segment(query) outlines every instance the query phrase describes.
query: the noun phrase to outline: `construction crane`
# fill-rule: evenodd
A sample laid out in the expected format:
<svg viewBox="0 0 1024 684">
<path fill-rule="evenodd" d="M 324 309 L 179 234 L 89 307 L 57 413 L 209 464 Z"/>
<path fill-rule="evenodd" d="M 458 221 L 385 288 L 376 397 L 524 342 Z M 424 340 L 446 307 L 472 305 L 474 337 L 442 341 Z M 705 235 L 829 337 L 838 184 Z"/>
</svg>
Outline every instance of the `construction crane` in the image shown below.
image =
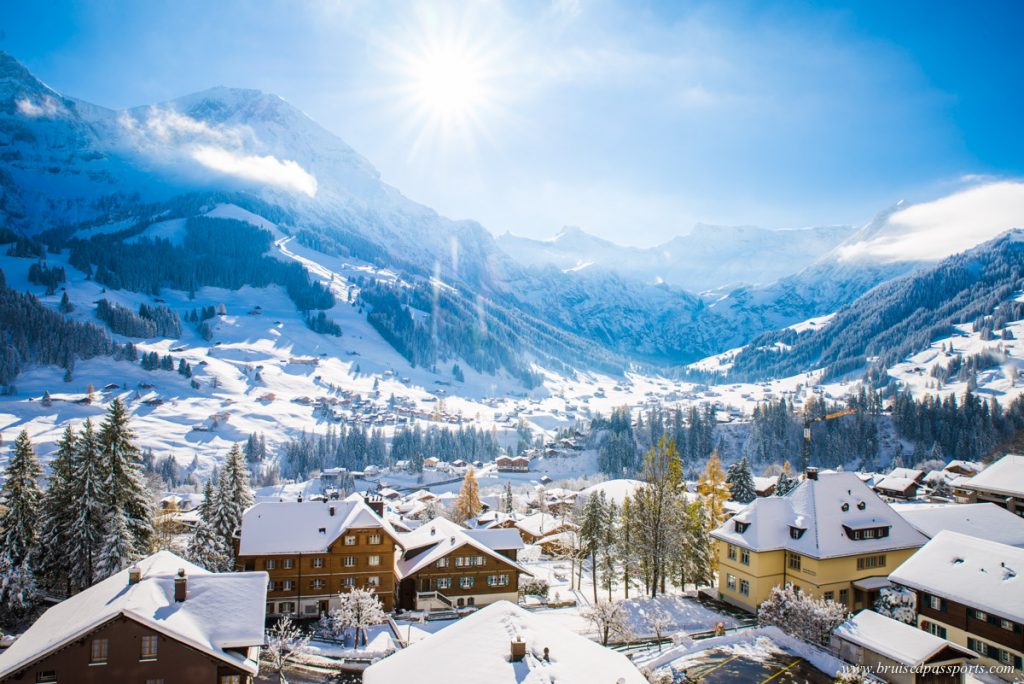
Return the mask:
<svg viewBox="0 0 1024 684">
<path fill-rule="evenodd" d="M 801 472 L 805 471 L 809 465 L 811 437 L 811 426 L 815 423 L 820 422 L 824 422 L 856 413 L 858 409 L 852 408 L 849 408 L 816 417 L 811 417 L 805 413 L 803 433 L 802 462 Z"/>
</svg>

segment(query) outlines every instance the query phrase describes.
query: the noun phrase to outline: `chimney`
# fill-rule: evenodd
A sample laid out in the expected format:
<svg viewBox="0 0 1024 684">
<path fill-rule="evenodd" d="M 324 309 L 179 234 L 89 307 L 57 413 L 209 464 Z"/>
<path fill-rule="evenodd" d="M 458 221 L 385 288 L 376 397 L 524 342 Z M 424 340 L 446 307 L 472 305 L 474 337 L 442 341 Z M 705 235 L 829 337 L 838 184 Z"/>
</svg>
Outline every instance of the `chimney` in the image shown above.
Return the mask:
<svg viewBox="0 0 1024 684">
<path fill-rule="evenodd" d="M 133 565 L 129 570 L 129 585 L 133 585 L 138 584 L 141 579 L 141 569 L 137 565 Z"/>
<path fill-rule="evenodd" d="M 187 581 L 185 569 L 181 568 L 174 580 L 174 598 L 175 602 L 185 602 L 187 595 Z"/>
<path fill-rule="evenodd" d="M 374 495 L 364 494 L 365 501 L 369 508 L 374 511 L 378 517 L 383 517 L 384 513 L 384 502 L 382 497 Z"/>
<path fill-rule="evenodd" d="M 811 480 L 818 480 L 818 469 L 815 467 L 808 467 L 806 470 L 806 479 Z"/>
<path fill-rule="evenodd" d="M 526 653 L 526 645 L 524 640 L 523 642 L 519 637 L 511 642 L 511 646 L 510 657 L 511 661 L 516 662 L 522 661 L 525 657 Z"/>
<path fill-rule="evenodd" d="M 329 516 L 334 517 L 336 513 L 336 507 L 332 505 L 330 506 L 329 507 Z"/>
</svg>

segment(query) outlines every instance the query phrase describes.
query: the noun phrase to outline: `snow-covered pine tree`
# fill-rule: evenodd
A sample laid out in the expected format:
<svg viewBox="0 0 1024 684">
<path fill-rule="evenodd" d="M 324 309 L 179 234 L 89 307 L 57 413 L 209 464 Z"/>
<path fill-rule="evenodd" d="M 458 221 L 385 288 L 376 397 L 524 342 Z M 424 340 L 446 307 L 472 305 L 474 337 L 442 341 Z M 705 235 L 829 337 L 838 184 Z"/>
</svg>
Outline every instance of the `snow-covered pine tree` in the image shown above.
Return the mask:
<svg viewBox="0 0 1024 684">
<path fill-rule="evenodd" d="M 99 577 L 108 577 L 129 567 L 141 554 L 137 553 L 131 531 L 131 522 L 126 512 L 122 509 L 115 507 L 106 512 L 104 523 L 105 534 L 100 549 L 100 558 L 97 570 Z"/>
<path fill-rule="evenodd" d="M 745 504 L 752 502 L 756 497 L 756 489 L 750 467 L 745 456 L 741 460 L 729 466 L 727 480 L 730 487 L 731 496 L 734 501 Z"/>
<path fill-rule="evenodd" d="M 606 521 L 606 498 L 602 490 L 597 493 L 587 497 L 583 507 L 582 520 L 579 532 L 583 552 L 589 559 L 592 579 L 594 604 L 598 602 L 598 555 L 602 548 Z"/>
<path fill-rule="evenodd" d="M 514 502 L 511 482 L 507 481 L 505 487 L 505 492 L 503 504 L 504 504 L 504 513 L 511 515 L 514 513 Z"/>
<path fill-rule="evenodd" d="M 148 554 L 151 550 L 153 531 L 152 513 L 149 494 L 143 481 L 140 465 L 140 451 L 133 441 L 134 436 L 129 427 L 127 410 L 119 398 L 115 398 L 111 404 L 100 430 L 98 441 L 100 451 L 106 466 L 106 501 L 108 513 L 107 522 L 114 523 L 104 531 L 106 539 L 104 546 L 108 551 L 123 548 L 129 549 L 131 558 L 118 560 L 106 558 L 104 564 L 107 568 Z M 121 530 L 121 524 L 116 519 L 119 515 L 123 518 L 129 538 L 127 543 L 111 543 L 110 534 Z"/>
<path fill-rule="evenodd" d="M 3 483 L 0 487 L 0 497 L 6 508 L 0 516 L 0 609 L 0 613 L 21 614 L 34 603 L 36 596 L 33 562 L 38 555 L 38 536 L 37 521 L 43 494 L 38 482 L 42 472 L 27 432 L 23 430 L 16 439 L 12 453 L 5 470 Z"/>
<path fill-rule="evenodd" d="M 220 475 L 210 519 L 213 529 L 223 540 L 222 548 L 229 550 L 233 549 L 234 533 L 241 527 L 243 512 L 254 503 L 254 498 L 250 485 L 250 475 L 244 454 L 236 443 L 228 453 L 223 470 Z"/>
<path fill-rule="evenodd" d="M 83 589 L 92 585 L 96 578 L 96 566 L 99 560 L 100 548 L 105 535 L 104 527 L 106 467 L 100 453 L 91 419 L 87 418 L 77 439 L 74 476 L 70 484 L 71 495 L 75 506 L 75 515 L 70 527 L 70 538 L 67 551 L 74 560 L 71 573 L 71 580 L 74 588 Z"/>
<path fill-rule="evenodd" d="M 191 561 L 211 571 L 226 571 L 231 569 L 231 559 L 230 549 L 226 548 L 223 537 L 216 532 L 212 520 L 213 514 L 216 503 L 216 494 L 211 481 L 207 480 L 204 489 L 204 501 L 198 508 L 198 521 L 188 546 L 187 555 Z"/>
<path fill-rule="evenodd" d="M 479 496 L 479 487 L 476 478 L 474 469 L 471 465 L 467 470 L 460 492 L 454 504 L 453 518 L 457 522 L 461 523 L 478 515 L 482 509 L 482 507 Z"/>
<path fill-rule="evenodd" d="M 58 442 L 56 451 L 50 463 L 50 474 L 43 498 L 40 525 L 40 555 L 39 566 L 43 572 L 43 583 L 51 588 L 60 590 L 67 594 L 71 593 L 71 572 L 76 560 L 69 552 L 73 526 L 77 515 L 77 507 L 73 491 L 77 467 L 77 438 L 73 428 L 69 423 Z"/>
<path fill-rule="evenodd" d="M 699 499 L 690 506 L 690 514 L 687 520 L 687 575 L 689 581 L 698 586 L 708 586 L 713 582 L 715 570 L 715 557 L 714 550 L 710 536 L 709 521 L 707 513 L 701 500 Z"/>
<path fill-rule="evenodd" d="M 916 594 L 913 590 L 899 586 L 881 588 L 879 596 L 874 605 L 875 612 L 905 623 L 915 625 L 917 620 L 916 601 Z"/>
<path fill-rule="evenodd" d="M 785 469 L 778 475 L 777 483 L 774 492 L 774 496 L 784 496 L 794 489 L 798 482 L 790 477 Z"/>
</svg>

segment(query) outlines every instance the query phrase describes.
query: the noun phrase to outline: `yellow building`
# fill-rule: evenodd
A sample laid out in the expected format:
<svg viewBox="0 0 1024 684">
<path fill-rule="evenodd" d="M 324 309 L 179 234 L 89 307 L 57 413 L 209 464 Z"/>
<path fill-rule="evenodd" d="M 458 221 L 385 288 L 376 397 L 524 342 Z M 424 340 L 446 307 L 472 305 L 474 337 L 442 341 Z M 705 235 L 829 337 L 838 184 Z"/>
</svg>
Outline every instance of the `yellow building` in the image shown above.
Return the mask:
<svg viewBox="0 0 1024 684">
<path fill-rule="evenodd" d="M 801 484 L 786 496 L 758 498 L 741 512 L 712 532 L 718 561 L 719 595 L 723 600 L 752 612 L 768 597 L 773 587 L 789 584 L 802 591 L 844 604 L 853 611 L 871 607 L 880 588 L 889 585 L 887 574 L 928 541 L 853 473 L 839 472 L 820 473 L 810 468 Z"/>
</svg>

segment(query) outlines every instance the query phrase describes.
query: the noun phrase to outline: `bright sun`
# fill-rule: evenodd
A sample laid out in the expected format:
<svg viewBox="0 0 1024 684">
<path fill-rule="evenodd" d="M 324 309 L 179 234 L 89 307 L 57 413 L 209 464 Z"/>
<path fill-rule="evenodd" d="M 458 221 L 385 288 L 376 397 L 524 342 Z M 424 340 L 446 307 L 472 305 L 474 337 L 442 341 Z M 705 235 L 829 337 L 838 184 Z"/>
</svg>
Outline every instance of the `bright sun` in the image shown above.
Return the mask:
<svg viewBox="0 0 1024 684">
<path fill-rule="evenodd" d="M 443 123 L 450 124 L 477 116 L 487 100 L 486 87 L 486 76 L 478 59 L 467 50 L 450 46 L 433 48 L 421 56 L 412 66 L 414 95 L 425 112 L 441 119 Z"/>
</svg>

